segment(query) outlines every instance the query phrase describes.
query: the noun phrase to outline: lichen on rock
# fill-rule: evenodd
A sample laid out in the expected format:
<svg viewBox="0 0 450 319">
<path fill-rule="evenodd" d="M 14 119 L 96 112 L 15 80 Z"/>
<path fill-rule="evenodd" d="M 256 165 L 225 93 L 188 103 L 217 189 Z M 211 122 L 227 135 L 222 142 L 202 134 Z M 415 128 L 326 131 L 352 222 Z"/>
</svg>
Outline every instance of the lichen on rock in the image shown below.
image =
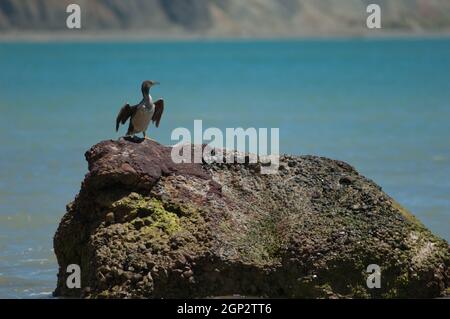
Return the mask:
<svg viewBox="0 0 450 319">
<path fill-rule="evenodd" d="M 450 257 L 447 242 L 435 236 L 412 215 L 386 194 L 376 184 L 362 176 L 347 163 L 313 156 L 281 156 L 279 174 L 269 175 L 260 174 L 256 164 L 204 164 L 172 163 L 170 155 L 171 149 L 149 140 L 138 143 L 122 139 L 118 141 L 104 141 L 94 146 L 86 153 L 89 171 L 75 200 L 68 207 L 53 240 L 60 269 L 55 295 L 91 298 L 176 298 L 222 296 L 229 295 L 300 298 L 359 298 L 436 297 L 446 293 L 449 285 L 449 271 Z M 66 266 L 77 263 L 81 268 L 82 289 L 68 289 L 65 284 L 67 276 Z M 367 285 L 367 266 L 375 263 L 381 267 L 381 289 L 370 289 Z"/>
</svg>

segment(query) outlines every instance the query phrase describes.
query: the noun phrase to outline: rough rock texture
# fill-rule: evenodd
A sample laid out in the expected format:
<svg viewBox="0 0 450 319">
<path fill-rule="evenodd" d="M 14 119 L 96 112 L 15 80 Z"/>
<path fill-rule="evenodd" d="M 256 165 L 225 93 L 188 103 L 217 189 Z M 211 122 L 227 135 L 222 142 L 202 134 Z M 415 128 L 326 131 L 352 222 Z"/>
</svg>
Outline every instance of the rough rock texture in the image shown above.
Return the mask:
<svg viewBox="0 0 450 319">
<path fill-rule="evenodd" d="M 174 164 L 170 157 L 171 149 L 151 141 L 135 142 L 122 140 L 118 141 L 102 141 L 86 153 L 89 169 L 78 195 L 68 206 L 54 239 L 54 246 L 60 268 L 55 296 L 68 296 L 120 298 L 125 297 L 151 297 L 156 298 L 221 296 L 236 294 L 247 296 L 311 298 L 352 297 L 436 297 L 444 294 L 448 286 L 450 257 L 447 242 L 436 237 L 371 181 L 358 174 L 354 168 L 343 162 L 312 156 L 281 156 L 279 173 L 274 175 L 260 175 L 260 164 Z M 66 289 L 66 266 L 80 264 L 82 289 Z M 366 269 L 371 263 L 381 266 L 381 289 L 368 289 Z"/>
</svg>

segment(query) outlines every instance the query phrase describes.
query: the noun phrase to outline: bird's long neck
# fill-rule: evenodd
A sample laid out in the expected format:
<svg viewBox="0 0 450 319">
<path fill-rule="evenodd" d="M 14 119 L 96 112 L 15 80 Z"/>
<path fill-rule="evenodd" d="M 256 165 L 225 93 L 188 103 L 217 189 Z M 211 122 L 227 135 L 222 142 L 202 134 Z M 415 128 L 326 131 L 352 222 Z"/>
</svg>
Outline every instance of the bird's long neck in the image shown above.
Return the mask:
<svg viewBox="0 0 450 319">
<path fill-rule="evenodd" d="M 143 101 L 144 99 L 145 104 L 152 104 L 153 102 L 153 100 L 150 94 L 149 95 L 149 90 L 142 92 L 143 96 Z"/>
<path fill-rule="evenodd" d="M 146 95 L 144 95 L 144 100 L 145 104 L 152 104 L 153 102 L 153 100 L 150 94 Z"/>
</svg>

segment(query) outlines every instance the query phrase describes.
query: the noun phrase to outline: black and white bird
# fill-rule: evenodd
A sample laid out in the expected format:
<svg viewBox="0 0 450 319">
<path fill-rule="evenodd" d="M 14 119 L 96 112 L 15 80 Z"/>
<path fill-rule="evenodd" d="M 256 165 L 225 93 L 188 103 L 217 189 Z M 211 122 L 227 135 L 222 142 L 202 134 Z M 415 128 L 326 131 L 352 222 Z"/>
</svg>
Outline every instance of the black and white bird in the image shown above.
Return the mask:
<svg viewBox="0 0 450 319">
<path fill-rule="evenodd" d="M 120 124 L 124 124 L 130 118 L 129 125 L 126 136 L 133 136 L 138 133 L 142 132 L 145 139 L 147 139 L 146 131 L 151 120 L 158 128 L 164 108 L 164 103 L 163 99 L 159 99 L 154 102 L 149 92 L 152 86 L 159 84 L 159 82 L 147 80 L 142 83 L 141 89 L 143 98 L 137 105 L 131 106 L 127 103 L 122 107 L 116 119 L 116 133 L 118 130 Z"/>
</svg>

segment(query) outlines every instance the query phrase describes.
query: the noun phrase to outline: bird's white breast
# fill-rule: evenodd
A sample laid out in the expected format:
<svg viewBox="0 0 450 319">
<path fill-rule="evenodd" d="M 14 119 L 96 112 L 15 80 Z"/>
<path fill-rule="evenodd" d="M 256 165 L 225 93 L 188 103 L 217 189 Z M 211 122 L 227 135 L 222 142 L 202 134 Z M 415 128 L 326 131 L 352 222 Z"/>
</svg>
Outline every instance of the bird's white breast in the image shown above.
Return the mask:
<svg viewBox="0 0 450 319">
<path fill-rule="evenodd" d="M 144 105 L 140 105 L 137 110 L 132 122 L 134 130 L 135 134 L 136 133 L 142 132 L 146 130 L 150 122 L 154 112 L 154 105 L 152 104 L 151 106 L 145 107 Z"/>
</svg>

